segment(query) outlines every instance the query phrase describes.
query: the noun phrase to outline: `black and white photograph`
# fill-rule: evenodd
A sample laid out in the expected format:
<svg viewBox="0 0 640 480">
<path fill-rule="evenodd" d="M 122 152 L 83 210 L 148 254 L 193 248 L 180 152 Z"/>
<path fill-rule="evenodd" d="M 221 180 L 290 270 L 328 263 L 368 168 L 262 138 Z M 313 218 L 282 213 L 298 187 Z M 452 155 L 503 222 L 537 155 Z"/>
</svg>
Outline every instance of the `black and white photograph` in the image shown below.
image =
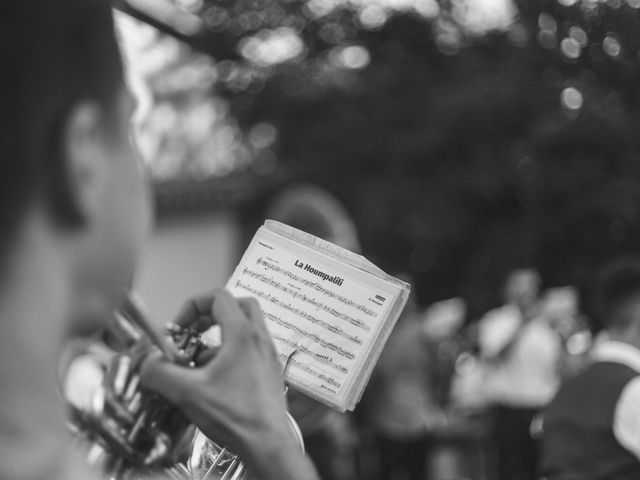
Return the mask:
<svg viewBox="0 0 640 480">
<path fill-rule="evenodd" d="M 0 480 L 640 480 L 640 0 L 0 0 Z"/>
</svg>

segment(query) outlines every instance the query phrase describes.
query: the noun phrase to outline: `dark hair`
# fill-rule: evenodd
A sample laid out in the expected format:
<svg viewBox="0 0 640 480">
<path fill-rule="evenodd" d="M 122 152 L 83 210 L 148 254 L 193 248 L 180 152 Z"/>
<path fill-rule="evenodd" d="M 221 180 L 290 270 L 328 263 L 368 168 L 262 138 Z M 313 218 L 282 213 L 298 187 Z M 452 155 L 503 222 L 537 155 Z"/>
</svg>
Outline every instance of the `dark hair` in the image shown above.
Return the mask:
<svg viewBox="0 0 640 480">
<path fill-rule="evenodd" d="M 596 291 L 596 311 L 604 327 L 610 329 L 624 330 L 630 325 L 634 317 L 632 310 L 637 303 L 640 307 L 640 258 L 630 257 L 618 259 L 606 265 L 598 276 Z"/>
<path fill-rule="evenodd" d="M 67 226 L 78 226 L 82 220 L 71 199 L 62 138 L 67 117 L 73 107 L 82 100 L 96 100 L 108 110 L 123 82 L 122 63 L 115 36 L 111 8 L 107 0 L 3 0 L 0 16 L 0 260 L 4 257 L 29 203 L 35 198 L 42 196 L 56 221 Z"/>
</svg>

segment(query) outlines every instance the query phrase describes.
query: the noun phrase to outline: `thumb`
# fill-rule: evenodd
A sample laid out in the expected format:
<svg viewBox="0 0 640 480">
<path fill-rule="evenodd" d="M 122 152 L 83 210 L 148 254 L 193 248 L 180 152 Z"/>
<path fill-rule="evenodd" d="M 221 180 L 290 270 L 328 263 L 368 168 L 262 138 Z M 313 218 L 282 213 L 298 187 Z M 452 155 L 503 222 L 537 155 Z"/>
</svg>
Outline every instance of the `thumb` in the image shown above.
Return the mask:
<svg viewBox="0 0 640 480">
<path fill-rule="evenodd" d="M 182 401 L 189 390 L 189 385 L 193 385 L 191 378 L 195 369 L 178 365 L 166 360 L 160 352 L 154 352 L 142 363 L 140 374 L 140 385 L 156 392 L 163 396 L 173 403 L 179 405 Z"/>
</svg>

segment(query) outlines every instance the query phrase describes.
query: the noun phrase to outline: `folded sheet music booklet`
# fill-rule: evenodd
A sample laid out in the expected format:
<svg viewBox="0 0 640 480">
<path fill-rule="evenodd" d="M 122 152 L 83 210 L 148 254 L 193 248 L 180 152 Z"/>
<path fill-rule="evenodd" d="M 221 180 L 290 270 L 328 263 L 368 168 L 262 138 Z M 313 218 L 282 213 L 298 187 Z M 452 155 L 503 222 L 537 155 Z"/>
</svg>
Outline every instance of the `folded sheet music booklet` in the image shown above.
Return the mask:
<svg viewBox="0 0 640 480">
<path fill-rule="evenodd" d="M 352 410 L 359 400 L 387 338 L 408 299 L 409 285 L 387 274 L 362 257 L 316 237 L 278 222 L 268 220 L 257 232 L 229 281 L 226 288 L 237 297 L 251 296 L 259 301 L 266 322 L 285 370 L 285 379 L 288 385 L 340 411 Z"/>
</svg>

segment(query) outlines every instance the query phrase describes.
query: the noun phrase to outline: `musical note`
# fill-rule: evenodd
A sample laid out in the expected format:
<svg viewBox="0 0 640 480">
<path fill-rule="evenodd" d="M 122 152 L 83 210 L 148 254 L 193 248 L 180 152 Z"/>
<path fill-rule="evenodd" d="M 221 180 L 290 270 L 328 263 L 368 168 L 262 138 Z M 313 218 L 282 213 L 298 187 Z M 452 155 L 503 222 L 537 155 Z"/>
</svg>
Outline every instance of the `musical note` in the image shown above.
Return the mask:
<svg viewBox="0 0 640 480">
<path fill-rule="evenodd" d="M 287 321 L 282 319 L 276 315 L 271 313 L 265 312 L 264 315 L 265 318 L 288 330 L 292 330 L 296 335 L 313 340 L 313 342 L 322 346 L 349 360 L 353 360 L 355 357 L 354 353 L 345 350 L 339 346 L 327 341 L 315 334 L 307 331 Z"/>
<path fill-rule="evenodd" d="M 310 297 L 292 288 L 287 287 L 271 277 L 262 274 L 245 267 L 242 274 L 254 278 L 265 284 L 277 289 L 294 297 L 294 299 L 298 299 L 330 314 L 335 317 L 348 322 L 366 331 L 370 331 L 370 327 L 363 322 L 335 309 L 319 301 L 315 297 Z M 275 267 L 282 273 L 287 271 L 276 266 Z M 258 262 L 266 262 L 263 260 L 259 259 Z"/>
<path fill-rule="evenodd" d="M 267 269 L 283 275 L 297 282 L 314 289 L 325 296 L 336 299 L 345 305 L 359 310 L 365 314 L 376 319 L 379 314 L 367 307 L 324 287 L 317 282 L 310 281 L 299 276 L 261 257 L 257 260 L 258 265 L 262 265 Z"/>
<path fill-rule="evenodd" d="M 298 361 L 294 358 L 292 358 L 286 354 L 282 353 L 277 355 L 284 361 L 288 360 L 290 364 L 308 373 L 317 378 L 339 389 L 342 385 L 336 379 L 324 373 L 321 373 L 316 370 L 308 365 Z"/>
<path fill-rule="evenodd" d="M 254 288 L 238 280 L 235 285 L 238 288 L 246 291 L 257 297 L 267 301 L 281 308 L 285 309 L 298 316 L 304 318 L 314 324 L 318 325 L 327 330 L 359 345 L 363 343 L 361 339 L 351 335 L 344 331 L 339 327 L 330 324 L 298 308 L 280 301 L 279 299 L 266 292 Z"/>
<path fill-rule="evenodd" d="M 344 365 L 337 363 L 335 363 L 332 358 L 329 357 L 316 352 L 311 351 L 308 347 L 293 340 L 284 338 L 284 337 L 274 334 L 273 333 L 272 337 L 279 342 L 287 345 L 292 348 L 313 358 L 320 363 L 322 363 L 331 367 L 344 374 L 347 374 L 349 370 Z"/>
</svg>

